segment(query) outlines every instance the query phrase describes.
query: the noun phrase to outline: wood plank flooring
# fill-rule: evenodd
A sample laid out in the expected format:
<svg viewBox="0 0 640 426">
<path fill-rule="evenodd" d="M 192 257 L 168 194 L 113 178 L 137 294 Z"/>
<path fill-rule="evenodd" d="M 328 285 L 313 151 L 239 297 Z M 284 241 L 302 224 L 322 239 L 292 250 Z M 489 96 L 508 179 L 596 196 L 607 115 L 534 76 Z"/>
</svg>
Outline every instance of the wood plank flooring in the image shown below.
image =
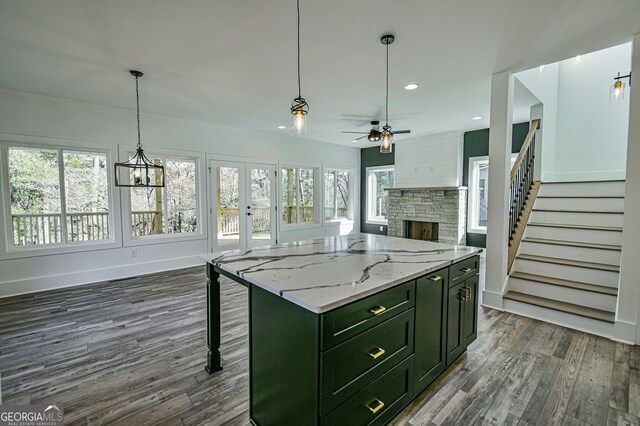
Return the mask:
<svg viewBox="0 0 640 426">
<path fill-rule="evenodd" d="M 205 361 L 206 279 L 203 267 L 181 270 L 118 281 L 0 299 L 0 368 L 3 402 L 7 404 L 58 403 L 64 405 L 66 424 L 177 425 L 248 425 L 248 361 L 247 290 L 225 278 L 222 282 L 223 371 L 209 376 L 204 370 Z M 393 421 L 393 425 L 469 425 L 473 424 L 514 425 L 588 424 L 595 425 L 640 424 L 640 347 L 621 344 L 599 337 L 507 313 L 480 308 L 478 339 L 461 358 Z"/>
</svg>

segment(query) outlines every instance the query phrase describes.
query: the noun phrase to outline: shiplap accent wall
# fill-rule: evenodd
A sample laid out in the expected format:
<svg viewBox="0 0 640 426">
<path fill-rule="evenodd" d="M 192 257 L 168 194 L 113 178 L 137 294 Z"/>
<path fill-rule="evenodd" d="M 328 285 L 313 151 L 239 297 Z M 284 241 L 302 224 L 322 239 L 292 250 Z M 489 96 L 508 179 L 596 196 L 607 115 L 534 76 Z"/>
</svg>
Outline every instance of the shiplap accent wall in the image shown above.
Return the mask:
<svg viewBox="0 0 640 426">
<path fill-rule="evenodd" d="M 395 187 L 400 188 L 423 187 L 458 187 L 462 185 L 463 133 L 456 131 L 452 131 L 433 135 L 428 135 L 410 139 L 402 139 L 395 144 Z"/>
</svg>

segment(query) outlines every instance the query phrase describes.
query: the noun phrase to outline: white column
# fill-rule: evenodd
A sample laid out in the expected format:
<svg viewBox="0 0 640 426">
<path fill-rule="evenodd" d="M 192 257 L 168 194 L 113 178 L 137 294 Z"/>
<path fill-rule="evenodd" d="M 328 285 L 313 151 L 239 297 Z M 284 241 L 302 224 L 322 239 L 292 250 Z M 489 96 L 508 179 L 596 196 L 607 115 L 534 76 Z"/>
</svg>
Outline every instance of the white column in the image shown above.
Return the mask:
<svg viewBox="0 0 640 426">
<path fill-rule="evenodd" d="M 514 80 L 510 71 L 492 75 L 491 90 L 489 152 L 489 167 L 487 245 L 486 270 L 485 288 L 483 292 L 482 305 L 502 310 L 502 296 L 507 277 L 508 251 L 508 219 L 510 160 L 512 133 L 512 109 Z"/>
<path fill-rule="evenodd" d="M 614 339 L 634 343 L 640 343 L 640 252 L 640 33 L 633 38 L 632 71 L 632 83 L 629 95 L 630 105 L 626 173 L 622 250 L 619 287 L 614 334 Z M 620 70 L 623 75 L 629 70 Z"/>
</svg>

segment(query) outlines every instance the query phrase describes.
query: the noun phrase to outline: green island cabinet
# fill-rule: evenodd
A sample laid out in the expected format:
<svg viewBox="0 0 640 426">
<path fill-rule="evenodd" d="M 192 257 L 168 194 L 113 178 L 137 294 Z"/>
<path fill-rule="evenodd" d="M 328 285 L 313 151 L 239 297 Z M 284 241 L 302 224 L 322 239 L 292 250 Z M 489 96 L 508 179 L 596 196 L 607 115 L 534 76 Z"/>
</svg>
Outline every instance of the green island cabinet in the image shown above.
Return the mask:
<svg viewBox="0 0 640 426">
<path fill-rule="evenodd" d="M 474 256 L 442 269 L 322 314 L 314 313 L 256 286 L 250 286 L 250 413 L 252 423 L 259 426 L 280 425 L 384 425 L 390 421 L 462 354 L 477 335 L 477 300 L 479 256 Z"/>
</svg>

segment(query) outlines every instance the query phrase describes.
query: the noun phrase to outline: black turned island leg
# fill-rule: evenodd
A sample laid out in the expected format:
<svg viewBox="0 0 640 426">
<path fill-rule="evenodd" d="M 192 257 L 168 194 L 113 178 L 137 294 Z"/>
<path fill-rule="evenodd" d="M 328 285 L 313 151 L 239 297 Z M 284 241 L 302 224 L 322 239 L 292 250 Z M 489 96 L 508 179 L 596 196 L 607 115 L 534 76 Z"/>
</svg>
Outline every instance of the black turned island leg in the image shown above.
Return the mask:
<svg viewBox="0 0 640 426">
<path fill-rule="evenodd" d="M 222 370 L 220 355 L 220 289 L 219 278 L 220 274 L 216 271 L 214 265 L 207 263 L 207 270 L 208 281 L 207 286 L 207 346 L 208 346 L 206 371 L 210 374 Z"/>
</svg>

